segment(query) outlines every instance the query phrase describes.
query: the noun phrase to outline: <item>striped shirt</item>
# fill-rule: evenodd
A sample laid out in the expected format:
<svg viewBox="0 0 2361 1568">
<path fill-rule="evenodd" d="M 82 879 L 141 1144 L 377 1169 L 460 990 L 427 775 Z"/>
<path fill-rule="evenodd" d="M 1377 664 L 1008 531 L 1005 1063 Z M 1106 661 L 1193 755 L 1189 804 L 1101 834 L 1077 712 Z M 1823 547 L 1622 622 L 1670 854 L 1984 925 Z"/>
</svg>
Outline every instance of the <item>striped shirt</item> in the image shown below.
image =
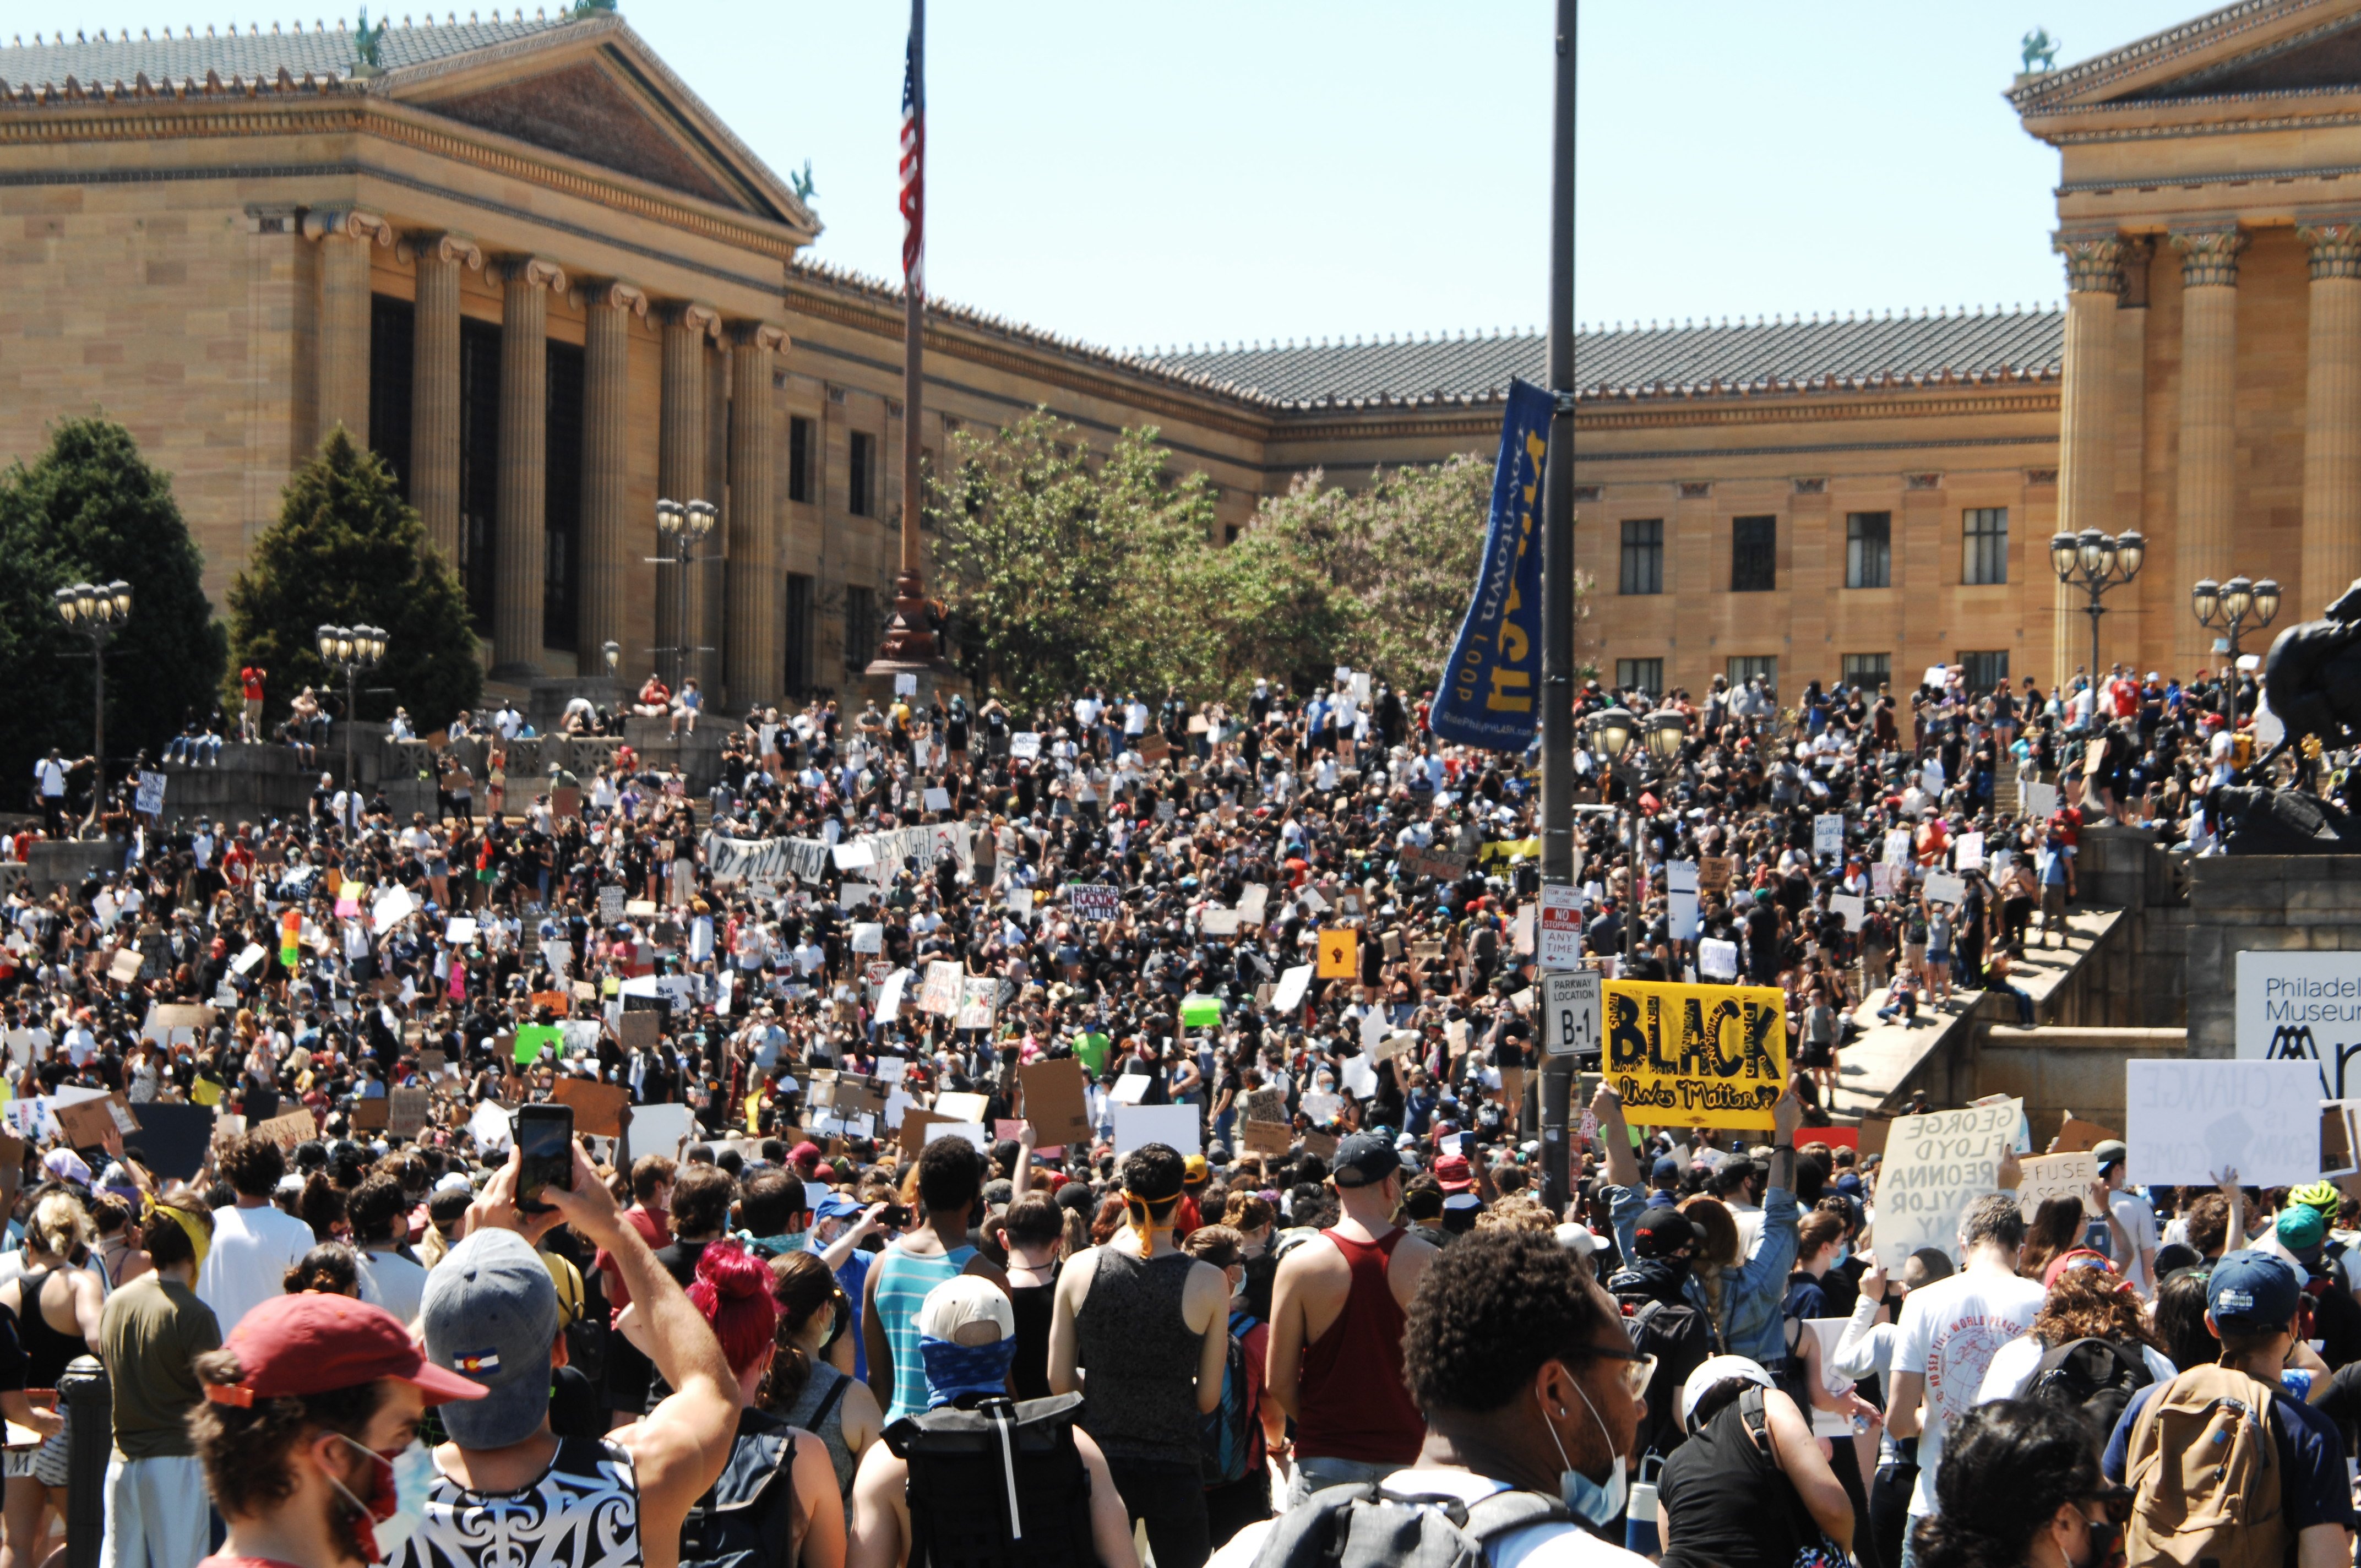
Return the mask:
<svg viewBox="0 0 2361 1568">
<path fill-rule="evenodd" d="M 961 1275 L 977 1249 L 964 1245 L 940 1255 L 914 1255 L 897 1240 L 879 1255 L 876 1263 L 875 1309 L 892 1353 L 894 1376 L 893 1401 L 884 1417 L 885 1423 L 923 1413 L 930 1408 L 928 1380 L 919 1348 L 918 1313 L 928 1292 L 936 1286 Z"/>
</svg>

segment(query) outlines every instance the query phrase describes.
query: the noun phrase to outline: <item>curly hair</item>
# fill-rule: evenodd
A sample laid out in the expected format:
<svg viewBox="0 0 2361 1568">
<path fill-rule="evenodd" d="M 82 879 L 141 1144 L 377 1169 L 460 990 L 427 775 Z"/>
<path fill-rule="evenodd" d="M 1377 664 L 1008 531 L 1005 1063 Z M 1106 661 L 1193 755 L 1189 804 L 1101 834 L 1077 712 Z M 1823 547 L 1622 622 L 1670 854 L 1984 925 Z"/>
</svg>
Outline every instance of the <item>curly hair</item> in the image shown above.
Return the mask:
<svg viewBox="0 0 2361 1568">
<path fill-rule="evenodd" d="M 2030 1546 L 2065 1505 L 2095 1496 L 2104 1486 L 2092 1432 L 2078 1411 L 2043 1401 L 2011 1399 L 1977 1406 L 1947 1439 L 1936 1486 L 1938 1512 L 1912 1523 L 1914 1556 L 1927 1568 L 2012 1568 L 2027 1561 Z"/>
<path fill-rule="evenodd" d="M 294 1483 L 286 1460 L 290 1450 L 310 1431 L 325 1429 L 359 1441 L 376 1414 L 382 1398 L 382 1384 L 376 1381 L 309 1396 L 258 1399 L 248 1408 L 200 1400 L 188 1416 L 189 1431 L 203 1468 L 212 1499 L 225 1518 L 255 1517 L 291 1494 Z M 235 1386 L 245 1375 L 236 1351 L 225 1349 L 199 1354 L 193 1365 L 202 1382 Z"/>
<path fill-rule="evenodd" d="M 1603 1330 L 1619 1325 L 1608 1299 L 1549 1233 L 1506 1227 L 1476 1232 L 1457 1240 L 1431 1262 L 1410 1308 L 1403 1343 L 1405 1379 L 1415 1402 L 1431 1417 L 1436 1409 L 1483 1412 L 1499 1409 L 1526 1387 L 1544 1360 L 1577 1358 Z"/>
<path fill-rule="evenodd" d="M 2133 1282 L 2099 1268 L 2077 1268 L 2063 1271 L 2049 1290 L 2032 1325 L 2032 1332 L 2046 1346 L 2056 1347 L 2081 1338 L 2102 1338 L 2122 1343 L 2135 1343 L 2163 1350 L 2163 1345 L 2147 1323 Z"/>
<path fill-rule="evenodd" d="M 286 1270 L 282 1277 L 283 1293 L 292 1295 L 309 1291 L 358 1298 L 358 1269 L 352 1249 L 340 1243 L 324 1242 L 312 1247 L 299 1263 Z"/>
<path fill-rule="evenodd" d="M 270 1138 L 256 1133 L 247 1133 L 229 1144 L 220 1155 L 219 1168 L 239 1196 L 269 1198 L 286 1171 L 286 1157 L 280 1146 Z"/>
<path fill-rule="evenodd" d="M 1505 1199 L 1482 1212 L 1476 1221 L 1477 1231 L 1515 1231 L 1550 1235 L 1554 1232 L 1556 1221 L 1540 1202 L 1528 1199 Z"/>
</svg>

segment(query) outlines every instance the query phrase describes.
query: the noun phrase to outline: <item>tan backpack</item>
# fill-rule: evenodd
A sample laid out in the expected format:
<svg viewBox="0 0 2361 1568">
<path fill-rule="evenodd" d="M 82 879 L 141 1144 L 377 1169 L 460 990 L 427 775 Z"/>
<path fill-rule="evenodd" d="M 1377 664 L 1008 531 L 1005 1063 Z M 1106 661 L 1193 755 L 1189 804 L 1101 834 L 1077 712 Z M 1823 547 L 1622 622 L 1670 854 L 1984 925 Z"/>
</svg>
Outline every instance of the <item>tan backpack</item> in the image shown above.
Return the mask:
<svg viewBox="0 0 2361 1568">
<path fill-rule="evenodd" d="M 2282 1499 L 2283 1473 L 2272 1431 L 2272 1389 L 2241 1370 L 2216 1365 L 2187 1369 L 2150 1396 L 2135 1425 L 2127 1450 L 2126 1480 L 2136 1495 L 2125 1536 L 2126 1568 L 2281 1568 L 2290 1541 Z"/>
</svg>

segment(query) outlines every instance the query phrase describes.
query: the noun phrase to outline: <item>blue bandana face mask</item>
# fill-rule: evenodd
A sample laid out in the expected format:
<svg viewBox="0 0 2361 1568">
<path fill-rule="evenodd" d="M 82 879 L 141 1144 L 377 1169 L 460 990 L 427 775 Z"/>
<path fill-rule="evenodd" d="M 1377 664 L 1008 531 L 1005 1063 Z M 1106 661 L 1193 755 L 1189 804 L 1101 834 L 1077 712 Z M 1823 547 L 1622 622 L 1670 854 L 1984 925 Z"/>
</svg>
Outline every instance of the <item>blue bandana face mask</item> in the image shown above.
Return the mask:
<svg viewBox="0 0 2361 1568">
<path fill-rule="evenodd" d="M 921 1335 L 919 1348 L 928 1385 L 929 1408 L 938 1408 L 968 1394 L 1004 1395 L 1016 1347 L 1013 1335 L 981 1345 L 963 1345 L 949 1341 Z"/>
</svg>

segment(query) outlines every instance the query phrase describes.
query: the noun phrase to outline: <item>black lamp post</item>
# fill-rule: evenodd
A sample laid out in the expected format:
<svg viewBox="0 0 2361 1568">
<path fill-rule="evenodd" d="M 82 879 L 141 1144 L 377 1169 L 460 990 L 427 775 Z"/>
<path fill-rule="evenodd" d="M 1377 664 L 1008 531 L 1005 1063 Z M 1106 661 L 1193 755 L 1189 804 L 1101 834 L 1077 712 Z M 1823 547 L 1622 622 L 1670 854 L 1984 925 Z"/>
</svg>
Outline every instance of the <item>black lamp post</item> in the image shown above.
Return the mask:
<svg viewBox="0 0 2361 1568">
<path fill-rule="evenodd" d="M 661 537 L 673 543 L 676 602 L 675 660 L 673 685 L 676 696 L 688 675 L 691 649 L 688 619 L 690 568 L 696 560 L 696 545 L 717 525 L 718 510 L 712 503 L 700 499 L 683 504 L 667 499 L 657 500 L 657 525 Z"/>
<path fill-rule="evenodd" d="M 2250 626 L 2258 630 L 2268 627 L 2276 618 L 2281 604 L 2281 589 L 2274 579 L 2251 580 L 2241 574 L 2220 585 L 2209 577 L 2195 584 L 2191 590 L 2192 609 L 2202 626 L 2224 633 L 2227 651 L 2228 725 L 2234 732 L 2238 719 L 2237 666 L 2242 633 Z"/>
<path fill-rule="evenodd" d="M 82 826 L 94 822 L 103 799 L 106 770 L 104 755 L 104 717 L 105 685 L 104 648 L 114 633 L 127 621 L 132 601 L 130 585 L 119 580 L 104 585 L 79 583 L 54 590 L 54 605 L 62 623 L 90 639 L 94 662 L 93 776 L 91 810 Z"/>
<path fill-rule="evenodd" d="M 315 645 L 323 663 L 342 669 L 345 684 L 345 762 L 343 783 L 349 802 L 357 796 L 353 760 L 353 736 L 357 718 L 356 682 L 358 674 L 381 662 L 388 643 L 385 630 L 365 625 L 347 627 L 322 624 L 315 631 Z M 352 819 L 341 825 L 349 832 L 353 828 Z"/>
<path fill-rule="evenodd" d="M 1584 742 L 1603 773 L 1612 773 L 1639 759 L 1632 755 L 1635 747 L 1661 765 L 1676 759 L 1686 740 L 1686 722 L 1678 713 L 1662 709 L 1642 718 L 1618 706 L 1593 716 L 1584 729 Z M 1625 921 L 1623 962 L 1627 970 L 1636 956 L 1637 924 L 1649 883 L 1644 863 L 1645 847 L 1638 824 L 1636 798 L 1625 807 L 1624 817 L 1633 883 Z"/>
<path fill-rule="evenodd" d="M 2145 541 L 2136 531 L 2126 531 L 2119 535 L 2108 535 L 2096 529 L 2086 529 L 2078 533 L 2060 532 L 2053 535 L 2049 552 L 2053 567 L 2059 581 L 2081 587 L 2087 596 L 2085 609 L 2091 623 L 2090 678 L 2095 687 L 2098 678 L 2100 617 L 2106 612 L 2101 599 L 2109 590 L 2135 579 L 2144 561 Z"/>
</svg>

